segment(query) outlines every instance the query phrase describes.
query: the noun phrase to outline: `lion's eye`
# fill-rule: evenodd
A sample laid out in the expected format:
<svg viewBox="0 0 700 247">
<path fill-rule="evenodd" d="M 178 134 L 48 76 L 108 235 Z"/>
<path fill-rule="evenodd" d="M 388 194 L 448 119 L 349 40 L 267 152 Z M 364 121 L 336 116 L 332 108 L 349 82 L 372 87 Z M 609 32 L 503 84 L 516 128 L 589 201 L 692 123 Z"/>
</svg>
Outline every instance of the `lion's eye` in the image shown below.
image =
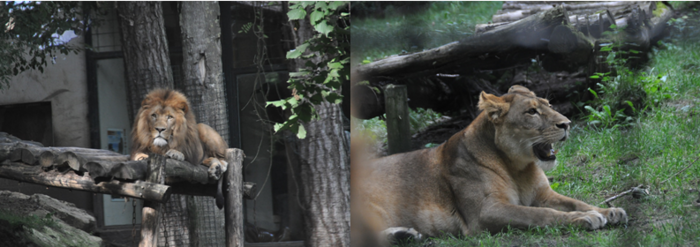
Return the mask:
<svg viewBox="0 0 700 247">
<path fill-rule="evenodd" d="M 168 114 L 168 119 L 173 119 L 173 116 L 169 115 Z"/>
<path fill-rule="evenodd" d="M 152 118 L 156 118 L 156 114 L 152 114 L 151 116 Z"/>
<path fill-rule="evenodd" d="M 530 114 L 534 115 L 538 113 L 536 109 L 534 108 L 532 108 L 528 110 L 527 113 Z"/>
</svg>

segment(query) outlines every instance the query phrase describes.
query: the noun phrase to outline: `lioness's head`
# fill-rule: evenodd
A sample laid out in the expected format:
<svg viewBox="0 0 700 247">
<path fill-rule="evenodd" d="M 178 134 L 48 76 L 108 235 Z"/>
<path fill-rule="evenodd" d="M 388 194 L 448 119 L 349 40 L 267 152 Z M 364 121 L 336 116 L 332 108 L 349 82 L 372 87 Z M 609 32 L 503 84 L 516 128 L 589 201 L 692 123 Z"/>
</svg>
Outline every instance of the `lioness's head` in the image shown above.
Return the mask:
<svg viewBox="0 0 700 247">
<path fill-rule="evenodd" d="M 150 138 L 147 140 L 142 140 L 158 148 L 176 147 L 178 140 L 184 138 L 187 128 L 186 114 L 188 114 L 189 108 L 189 104 L 185 96 L 181 93 L 176 91 L 164 89 L 157 89 L 150 92 L 144 99 L 138 115 L 137 131 L 140 132 L 141 138 Z"/>
<path fill-rule="evenodd" d="M 534 93 L 522 86 L 516 85 L 511 87 L 507 94 L 500 97 L 483 92 L 481 93 L 478 105 L 479 109 L 483 110 L 496 129 L 495 142 L 496 146 L 507 155 L 509 159 L 517 164 L 525 164 L 534 162 L 546 171 L 556 166 L 556 152 L 551 144 L 567 139 L 570 126 L 570 120 L 554 110 L 546 99 L 536 97 Z"/>
</svg>

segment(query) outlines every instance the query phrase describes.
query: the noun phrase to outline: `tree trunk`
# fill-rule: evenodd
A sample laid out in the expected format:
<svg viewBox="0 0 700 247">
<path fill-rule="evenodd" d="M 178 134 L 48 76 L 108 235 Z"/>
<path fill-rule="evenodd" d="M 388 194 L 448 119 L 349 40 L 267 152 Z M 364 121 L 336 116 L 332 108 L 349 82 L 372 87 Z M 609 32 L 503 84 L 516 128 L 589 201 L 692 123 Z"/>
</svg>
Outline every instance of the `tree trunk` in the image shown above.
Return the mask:
<svg viewBox="0 0 700 247">
<path fill-rule="evenodd" d="M 128 110 L 131 123 L 140 106 L 141 102 L 147 92 L 155 88 L 173 88 L 173 80 L 171 67 L 162 11 L 162 6 L 160 2 L 116 2 L 117 8 L 118 20 L 120 28 L 122 49 L 127 85 L 127 93 L 130 104 Z"/>
<path fill-rule="evenodd" d="M 229 138 L 228 129 L 228 118 L 226 108 L 226 100 L 224 94 L 225 86 L 223 82 L 223 76 L 221 56 L 221 29 L 218 19 L 220 12 L 219 4 L 215 2 L 181 2 L 180 23 L 183 47 L 183 62 L 182 67 L 184 78 L 184 93 L 187 97 L 196 116 L 197 122 L 207 124 L 217 131 L 227 143 Z M 188 196 L 187 205 L 189 214 L 190 242 L 191 246 L 223 246 L 225 241 L 224 222 L 224 211 L 218 210 L 214 199 L 210 197 Z M 208 219 L 216 224 L 207 224 Z"/>
<path fill-rule="evenodd" d="M 331 246 L 350 246 L 350 185 L 349 148 L 343 128 L 343 118 L 340 105 L 325 102 L 314 106 L 319 115 L 318 119 L 304 124 L 307 134 L 306 138 L 299 140 L 298 147 L 301 170 L 300 174 L 301 182 L 301 198 L 304 209 L 305 239 L 305 244 L 310 247 Z M 296 47 L 313 36 L 315 32 L 308 19 L 298 20 L 298 30 L 294 30 L 295 25 L 290 25 Z M 296 59 L 290 63 L 290 71 L 297 71 L 305 66 L 306 60 Z"/>
<path fill-rule="evenodd" d="M 310 247 L 333 246 L 350 246 L 350 186 L 349 182 L 350 174 L 348 148 L 342 124 L 342 112 L 339 105 L 326 102 L 315 106 L 320 118 L 304 125 L 307 131 L 307 137 L 299 141 L 299 151 L 301 163 L 302 198 L 305 210 L 304 218 L 306 229 L 305 245 Z"/>
</svg>

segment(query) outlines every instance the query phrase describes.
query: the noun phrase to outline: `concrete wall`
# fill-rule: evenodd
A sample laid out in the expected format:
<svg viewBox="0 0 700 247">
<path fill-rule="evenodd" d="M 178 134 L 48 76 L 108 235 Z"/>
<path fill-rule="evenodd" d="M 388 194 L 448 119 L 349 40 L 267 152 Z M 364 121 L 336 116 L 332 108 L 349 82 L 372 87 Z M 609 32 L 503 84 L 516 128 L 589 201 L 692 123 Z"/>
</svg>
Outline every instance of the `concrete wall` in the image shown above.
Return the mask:
<svg viewBox="0 0 700 247">
<path fill-rule="evenodd" d="M 89 147 L 90 143 L 87 101 L 87 82 L 85 58 L 84 51 L 77 54 L 58 55 L 55 64 L 49 63 L 43 73 L 33 70 L 24 72 L 12 79 L 9 88 L 0 91 L 0 105 L 4 105 L 47 101 L 51 102 L 54 138 L 54 146 L 63 146 Z M 72 45 L 82 45 L 83 37 L 75 37 L 68 43 Z"/>
</svg>

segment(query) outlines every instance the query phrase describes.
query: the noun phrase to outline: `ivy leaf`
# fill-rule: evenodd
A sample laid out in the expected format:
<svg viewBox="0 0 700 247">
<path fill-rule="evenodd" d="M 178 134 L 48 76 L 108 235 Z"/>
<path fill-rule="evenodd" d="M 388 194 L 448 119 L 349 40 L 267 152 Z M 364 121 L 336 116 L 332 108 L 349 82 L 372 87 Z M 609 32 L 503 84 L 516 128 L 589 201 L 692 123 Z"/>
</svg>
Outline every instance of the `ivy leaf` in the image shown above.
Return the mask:
<svg viewBox="0 0 700 247">
<path fill-rule="evenodd" d="M 294 9 L 292 10 L 291 10 L 287 13 L 289 20 L 294 20 L 303 19 L 306 15 L 306 11 L 303 9 Z"/>
<path fill-rule="evenodd" d="M 332 25 L 328 25 L 326 21 L 327 20 L 324 20 L 314 25 L 315 30 L 325 35 L 326 37 L 332 30 L 333 32 L 334 27 Z"/>
<path fill-rule="evenodd" d="M 299 45 L 296 49 L 288 51 L 286 55 L 286 58 L 289 59 L 295 59 L 302 55 L 306 50 L 309 45 L 308 43 L 304 43 L 304 44 Z"/>
</svg>

